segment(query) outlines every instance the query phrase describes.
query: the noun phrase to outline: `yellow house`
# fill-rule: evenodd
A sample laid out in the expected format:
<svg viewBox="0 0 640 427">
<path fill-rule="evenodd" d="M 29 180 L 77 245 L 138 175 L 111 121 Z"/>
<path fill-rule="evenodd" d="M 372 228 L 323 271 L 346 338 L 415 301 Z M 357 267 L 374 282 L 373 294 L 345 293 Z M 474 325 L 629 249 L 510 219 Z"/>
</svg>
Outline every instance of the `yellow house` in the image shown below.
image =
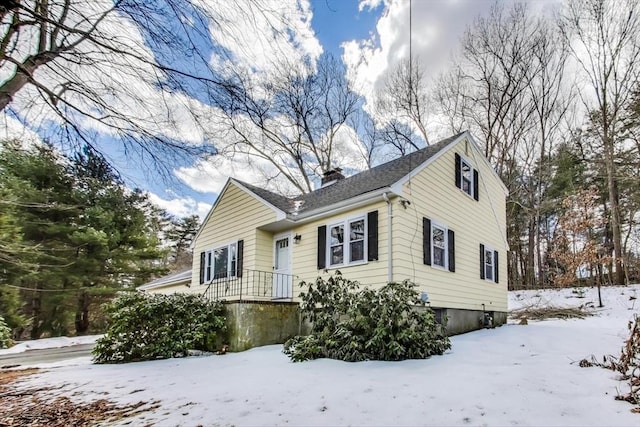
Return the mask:
<svg viewBox="0 0 640 427">
<path fill-rule="evenodd" d="M 302 289 L 297 284 L 340 271 L 347 279 L 359 281 L 362 286 L 378 287 L 388 282 L 410 279 L 418 285 L 423 299 L 436 311 L 437 317 L 447 315 L 449 332 L 457 333 L 480 328 L 485 323 L 501 324 L 506 320 L 507 298 L 506 188 L 468 132 L 464 132 L 402 157 L 346 178 L 338 170 L 325 174 L 321 188 L 294 198 L 285 197 L 232 178 L 228 180 L 197 234 L 193 243 L 194 257 L 190 286 L 178 291 L 200 293 L 215 299 L 248 303 L 287 303 L 294 306 Z"/>
</svg>

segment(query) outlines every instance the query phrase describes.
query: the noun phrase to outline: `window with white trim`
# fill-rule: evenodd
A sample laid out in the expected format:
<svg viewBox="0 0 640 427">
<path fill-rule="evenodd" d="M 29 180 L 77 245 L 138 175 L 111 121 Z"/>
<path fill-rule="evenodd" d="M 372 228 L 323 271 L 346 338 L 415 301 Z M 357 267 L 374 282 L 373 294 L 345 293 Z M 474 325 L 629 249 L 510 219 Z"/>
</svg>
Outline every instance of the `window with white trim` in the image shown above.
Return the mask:
<svg viewBox="0 0 640 427">
<path fill-rule="evenodd" d="M 491 281 L 495 280 L 494 279 L 494 262 L 493 251 L 489 249 L 485 248 L 484 263 L 485 275 L 485 279 Z"/>
<path fill-rule="evenodd" d="M 492 249 L 493 248 L 488 247 L 481 243 L 480 245 L 480 278 L 492 282 L 499 283 L 499 257 L 498 259 L 499 252 Z"/>
<path fill-rule="evenodd" d="M 461 183 L 462 187 L 461 189 L 469 195 L 473 197 L 473 168 L 465 159 L 461 159 Z"/>
<path fill-rule="evenodd" d="M 455 153 L 455 183 L 458 188 L 477 201 L 479 200 L 479 175 L 478 170 L 473 167 L 471 162 L 457 153 Z"/>
<path fill-rule="evenodd" d="M 327 230 L 327 246 L 329 265 L 331 267 L 354 264 L 365 262 L 366 258 L 367 237 L 366 228 L 366 217 L 359 217 L 347 219 L 338 223 L 330 224 Z"/>
<path fill-rule="evenodd" d="M 207 282 L 216 279 L 228 277 L 235 277 L 237 272 L 237 243 L 233 242 L 225 246 L 219 247 L 205 252 L 204 280 Z"/>
<path fill-rule="evenodd" d="M 432 265 L 439 266 L 444 268 L 448 268 L 447 263 L 447 232 L 446 228 L 440 226 L 432 222 L 431 227 L 431 245 Z"/>
</svg>

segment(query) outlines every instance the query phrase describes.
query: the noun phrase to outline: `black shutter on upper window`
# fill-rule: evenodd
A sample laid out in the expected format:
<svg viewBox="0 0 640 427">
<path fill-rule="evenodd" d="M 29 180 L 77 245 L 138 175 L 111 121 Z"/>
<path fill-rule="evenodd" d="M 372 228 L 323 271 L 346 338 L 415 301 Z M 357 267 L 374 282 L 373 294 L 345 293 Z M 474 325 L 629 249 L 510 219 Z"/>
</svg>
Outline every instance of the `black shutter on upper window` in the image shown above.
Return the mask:
<svg viewBox="0 0 640 427">
<path fill-rule="evenodd" d="M 449 229 L 448 232 L 448 268 L 450 272 L 455 272 L 455 236 L 454 231 Z"/>
<path fill-rule="evenodd" d="M 367 214 L 367 241 L 368 261 L 378 261 L 378 211 L 372 211 Z"/>
<path fill-rule="evenodd" d="M 483 244 L 480 244 L 480 277 L 481 279 L 485 279 L 485 272 L 484 268 L 485 260 L 485 248 Z"/>
<path fill-rule="evenodd" d="M 455 152 L 455 164 L 454 168 L 455 174 L 455 183 L 456 187 L 461 188 L 462 188 L 461 179 L 461 158 L 459 154 Z"/>
<path fill-rule="evenodd" d="M 237 243 L 237 254 L 236 273 L 236 277 L 242 277 L 243 271 L 243 240 L 239 240 Z"/>
<path fill-rule="evenodd" d="M 318 270 L 326 268 L 326 226 L 320 226 L 318 228 L 318 232 L 317 239 L 318 237 L 317 246 L 317 266 Z"/>
<path fill-rule="evenodd" d="M 479 175 L 478 171 L 474 169 L 473 174 L 473 179 L 474 181 L 473 186 L 474 198 L 477 202 L 479 199 Z"/>
<path fill-rule="evenodd" d="M 494 258 L 495 272 L 494 279 L 495 283 L 499 283 L 499 265 L 498 252 L 496 251 L 494 251 Z"/>
<path fill-rule="evenodd" d="M 205 259 L 206 255 L 205 252 L 201 252 L 200 257 L 200 263 L 199 280 L 199 284 L 203 284 L 205 280 Z"/>
<path fill-rule="evenodd" d="M 423 217 L 423 263 L 426 265 L 431 265 L 431 220 Z"/>
</svg>

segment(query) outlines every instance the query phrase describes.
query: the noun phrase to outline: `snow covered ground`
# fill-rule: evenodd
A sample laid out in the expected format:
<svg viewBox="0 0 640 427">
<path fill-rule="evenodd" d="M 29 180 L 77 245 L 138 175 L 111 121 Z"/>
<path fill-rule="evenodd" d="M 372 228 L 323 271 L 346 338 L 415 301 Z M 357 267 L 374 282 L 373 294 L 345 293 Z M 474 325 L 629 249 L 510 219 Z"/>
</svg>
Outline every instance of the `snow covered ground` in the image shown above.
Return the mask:
<svg viewBox="0 0 640 427">
<path fill-rule="evenodd" d="M 197 357 L 115 365 L 92 365 L 88 358 L 77 359 L 74 366 L 65 365 L 49 369 L 31 377 L 27 385 L 63 385 L 69 394 L 87 399 L 108 398 L 117 402 L 160 401 L 160 408 L 122 423 L 170 425 L 375 425 L 439 425 L 636 426 L 640 425 L 640 414 L 631 414 L 632 404 L 613 400 L 618 391 L 627 392 L 626 384 L 618 381 L 617 373 L 599 368 L 580 368 L 576 362 L 591 355 L 618 354 L 627 335 L 627 324 L 640 305 L 630 296 L 640 296 L 640 284 L 632 287 L 602 289 L 605 308 L 596 310 L 599 315 L 580 320 L 547 320 L 524 325 L 510 324 L 494 329 L 477 331 L 452 338 L 452 349 L 444 355 L 424 360 L 349 363 L 330 360 L 291 363 L 277 345 L 221 356 Z M 535 304 L 561 306 L 597 305 L 596 289 L 586 289 L 583 299 L 569 290 L 510 292 L 510 308 Z"/>
<path fill-rule="evenodd" d="M 6 349 L 0 349 L 0 355 L 21 353 L 30 350 L 44 349 L 59 348 L 83 344 L 92 344 L 103 335 L 92 335 L 90 336 L 66 337 L 60 337 L 41 339 L 22 342 Z"/>
</svg>

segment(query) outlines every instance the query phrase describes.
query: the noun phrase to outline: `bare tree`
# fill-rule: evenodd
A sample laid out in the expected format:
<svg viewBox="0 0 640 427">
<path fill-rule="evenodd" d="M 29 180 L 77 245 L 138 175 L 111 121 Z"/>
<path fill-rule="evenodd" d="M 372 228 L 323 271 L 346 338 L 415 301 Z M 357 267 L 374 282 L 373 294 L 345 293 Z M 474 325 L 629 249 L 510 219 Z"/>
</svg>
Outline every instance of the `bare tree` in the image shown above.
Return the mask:
<svg viewBox="0 0 640 427">
<path fill-rule="evenodd" d="M 526 263 L 527 254 L 521 238 L 527 235 L 532 223 L 526 219 L 532 215 L 526 202 L 527 196 L 526 187 L 531 183 L 523 172 L 524 160 L 531 162 L 535 160 L 532 156 L 533 150 L 529 143 L 532 131 L 535 127 L 536 106 L 531 97 L 531 89 L 539 69 L 532 65 L 535 61 L 533 48 L 538 29 L 523 4 L 515 4 L 508 9 L 496 3 L 491 9 L 487 17 L 478 17 L 467 30 L 462 40 L 461 52 L 455 60 L 451 71 L 439 77 L 433 97 L 442 115 L 447 118 L 452 132 L 469 129 L 485 141 L 485 153 L 505 182 L 510 192 L 507 206 L 508 212 L 508 239 L 512 252 L 509 261 L 510 284 L 519 283 L 521 274 L 528 275 L 531 265 Z"/>
<path fill-rule="evenodd" d="M 266 80 L 256 79 L 248 73 L 236 73 L 234 77 L 230 78 L 212 101 L 218 106 L 222 116 L 217 126 L 225 133 L 226 144 L 219 147 L 219 154 L 237 160 L 266 166 L 264 171 L 268 180 L 282 177 L 299 192 L 313 191 L 313 180 L 334 167 L 350 165 L 349 159 L 362 158 L 362 153 L 350 123 L 357 111 L 360 98 L 351 88 L 346 79 L 343 66 L 331 56 L 323 55 L 315 66 L 309 63 L 300 64 L 282 63 L 276 68 L 280 70 Z"/>
<path fill-rule="evenodd" d="M 410 150 L 416 150 L 429 143 L 427 128 L 427 122 L 428 90 L 423 70 L 417 58 L 410 58 L 405 61 L 399 62 L 389 73 L 384 80 L 382 88 L 376 95 L 374 106 L 374 114 L 379 123 L 382 138 L 397 149 L 403 155 Z M 417 132 L 418 142 L 414 136 Z"/>
<path fill-rule="evenodd" d="M 0 12 L 0 111 L 16 116 L 31 126 L 51 131 L 48 139 L 58 138 L 67 143 L 78 141 L 96 148 L 96 134 L 106 135 L 123 143 L 126 154 L 137 153 L 165 172 L 172 167 L 162 168 L 167 156 L 188 156 L 214 152 L 212 145 L 204 141 L 206 117 L 214 113 L 205 100 L 198 96 L 207 88 L 220 88 L 226 81 L 218 64 L 235 59 L 228 48 L 240 24 L 250 28 L 258 22 L 271 31 L 254 30 L 266 44 L 271 37 L 281 36 L 291 44 L 296 42 L 283 29 L 287 25 L 278 7 L 268 0 L 248 0 L 230 5 L 225 2 L 180 0 L 164 0 L 145 2 L 134 0 L 11 0 L 1 3 Z"/>
<path fill-rule="evenodd" d="M 625 272 L 624 251 L 621 235 L 621 217 L 619 201 L 617 155 L 623 141 L 623 127 L 624 109 L 631 99 L 634 87 L 640 76 L 640 3 L 634 0 L 586 0 L 582 1 L 570 0 L 567 5 L 561 18 L 561 28 L 565 38 L 571 47 L 574 58 L 583 77 L 582 85 L 589 90 L 581 92 L 582 101 L 590 115 L 601 144 L 602 157 L 606 171 L 616 274 L 615 284 L 622 285 L 625 281 Z"/>
</svg>

